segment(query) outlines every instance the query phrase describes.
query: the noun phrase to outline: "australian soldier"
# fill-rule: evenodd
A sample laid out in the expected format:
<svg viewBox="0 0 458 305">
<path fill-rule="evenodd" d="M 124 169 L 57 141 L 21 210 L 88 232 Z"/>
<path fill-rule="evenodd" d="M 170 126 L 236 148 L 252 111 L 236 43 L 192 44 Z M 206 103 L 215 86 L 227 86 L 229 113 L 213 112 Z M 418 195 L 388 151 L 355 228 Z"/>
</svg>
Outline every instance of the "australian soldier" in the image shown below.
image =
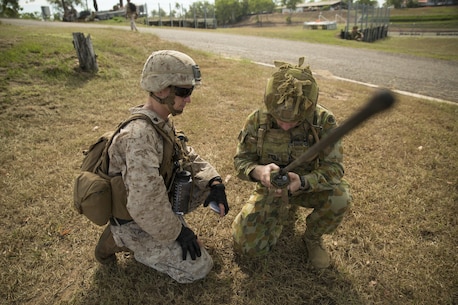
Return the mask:
<svg viewBox="0 0 458 305">
<path fill-rule="evenodd" d="M 271 182 L 272 172 L 278 171 L 296 159 L 337 126 L 334 115 L 324 107 L 317 104 L 319 92 L 318 86 L 309 67 L 302 67 L 304 59 L 300 58 L 298 67 L 287 63 L 275 62 L 276 70 L 267 81 L 263 106 L 249 115 L 239 135 L 237 150 L 234 160 L 234 165 L 239 177 L 245 180 L 257 182 L 255 190 L 234 220 L 232 227 L 235 250 L 243 254 L 253 256 L 265 255 L 274 247 L 282 231 L 284 223 L 288 215 L 288 204 L 313 209 L 306 219 L 307 228 L 304 234 L 304 239 L 310 262 L 315 268 L 327 268 L 330 264 L 330 257 L 323 244 L 322 236 L 334 232 L 342 221 L 350 203 L 349 185 L 343 178 L 344 172 L 343 161 L 343 150 L 340 140 L 315 156 L 313 160 L 301 164 L 287 173 L 290 182 L 287 188 L 276 188 Z"/>
<path fill-rule="evenodd" d="M 187 139 L 183 134 L 177 133 L 172 123 L 171 117 L 182 113 L 186 105 L 191 102 L 191 95 L 195 86 L 201 82 L 200 70 L 192 58 L 181 52 L 170 50 L 154 51 L 148 58 L 143 68 L 140 85 L 149 94 L 145 104 L 131 109 L 131 113 L 146 115 L 150 122 L 143 119 L 132 120 L 114 138 L 109 150 L 109 176 L 121 175 L 123 184 L 127 192 L 126 205 L 113 205 L 113 217 L 100 238 L 94 254 L 101 264 L 116 262 L 115 253 L 125 250 L 133 252 L 135 259 L 142 263 L 168 275 L 180 283 L 189 283 L 205 277 L 214 265 L 212 259 L 195 234 L 186 224 L 183 215 L 191 211 L 204 202 L 204 207 L 211 203 L 214 210 L 219 210 L 220 216 L 224 216 L 229 210 L 225 192 L 225 187 L 217 171 L 186 144 Z"/>
</svg>

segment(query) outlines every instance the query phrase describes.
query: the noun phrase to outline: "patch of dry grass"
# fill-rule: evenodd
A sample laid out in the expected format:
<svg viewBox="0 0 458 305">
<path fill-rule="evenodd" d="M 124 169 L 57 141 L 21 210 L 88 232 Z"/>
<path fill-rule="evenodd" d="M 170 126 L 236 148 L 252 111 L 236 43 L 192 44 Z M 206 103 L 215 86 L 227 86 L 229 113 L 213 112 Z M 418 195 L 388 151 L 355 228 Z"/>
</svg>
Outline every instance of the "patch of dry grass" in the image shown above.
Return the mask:
<svg viewBox="0 0 458 305">
<path fill-rule="evenodd" d="M 345 138 L 346 160 L 346 176 L 352 186 L 354 205 L 341 227 L 335 234 L 326 237 L 326 244 L 332 253 L 333 263 L 331 268 L 319 272 L 308 266 L 305 248 L 301 238 L 308 210 L 291 210 L 291 222 L 285 229 L 276 249 L 266 258 L 249 261 L 234 256 L 229 226 L 255 185 L 234 178 L 232 162 L 237 136 L 245 117 L 260 104 L 266 79 L 272 69 L 245 62 L 228 60 L 159 40 L 156 36 L 122 31 L 90 29 L 101 72 L 94 76 L 78 72 L 76 55 L 71 43 L 71 33 L 79 29 L 31 29 L 0 25 L 1 79 L 0 128 L 0 260 L 2 267 L 0 279 L 0 299 L 7 304 L 294 304 L 458 304 L 457 253 L 457 107 L 400 95 L 396 109 L 375 118 Z M 225 176 L 233 176 L 226 185 L 232 210 L 226 218 L 218 219 L 208 208 L 189 215 L 189 222 L 204 241 L 215 261 L 215 268 L 206 279 L 190 285 L 179 285 L 169 278 L 136 262 L 131 256 L 119 255 L 117 268 L 106 268 L 95 261 L 93 251 L 102 228 L 92 224 L 72 209 L 72 184 L 82 159 L 81 151 L 100 134 L 111 129 L 128 114 L 126 109 L 143 102 L 145 95 L 138 86 L 143 62 L 152 50 L 173 48 L 189 53 L 201 66 L 204 82 L 183 114 L 175 119 L 177 127 L 186 131 L 193 146 Z M 363 104 L 373 89 L 318 76 L 321 92 L 320 101 L 342 121 Z"/>
</svg>

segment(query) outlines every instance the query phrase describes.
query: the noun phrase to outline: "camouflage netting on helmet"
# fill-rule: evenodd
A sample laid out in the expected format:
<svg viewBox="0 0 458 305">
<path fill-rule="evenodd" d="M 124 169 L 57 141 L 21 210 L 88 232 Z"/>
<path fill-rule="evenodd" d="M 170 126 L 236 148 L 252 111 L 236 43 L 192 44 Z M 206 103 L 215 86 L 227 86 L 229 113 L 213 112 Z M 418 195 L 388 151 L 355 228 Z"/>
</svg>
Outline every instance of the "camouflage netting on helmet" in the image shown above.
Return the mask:
<svg viewBox="0 0 458 305">
<path fill-rule="evenodd" d="M 278 70 L 274 72 L 267 82 L 266 90 L 264 100 L 266 106 L 269 113 L 275 118 L 285 122 L 293 122 L 302 121 L 306 119 L 311 121 L 313 117 L 313 112 L 317 103 L 319 90 L 316 82 L 309 67 L 301 67 L 304 61 L 304 57 L 300 57 L 298 65 L 294 66 L 288 63 L 275 61 L 274 63 Z"/>
</svg>

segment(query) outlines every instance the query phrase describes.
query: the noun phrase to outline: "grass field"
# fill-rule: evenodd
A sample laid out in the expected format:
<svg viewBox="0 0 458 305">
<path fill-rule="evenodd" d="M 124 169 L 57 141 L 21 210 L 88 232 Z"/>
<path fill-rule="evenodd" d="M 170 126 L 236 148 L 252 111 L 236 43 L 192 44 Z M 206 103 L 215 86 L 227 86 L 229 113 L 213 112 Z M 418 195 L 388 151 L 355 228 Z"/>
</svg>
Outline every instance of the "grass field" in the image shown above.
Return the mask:
<svg viewBox="0 0 458 305">
<path fill-rule="evenodd" d="M 458 305 L 458 233 L 457 226 L 458 200 L 457 105 L 432 102 L 413 97 L 399 96 L 396 108 L 364 124 L 344 139 L 346 175 L 354 198 L 353 207 L 336 233 L 324 239 L 332 257 L 332 267 L 318 272 L 308 264 L 302 237 L 306 225 L 305 218 L 310 210 L 291 210 L 291 222 L 285 229 L 277 247 L 269 256 L 256 260 L 239 259 L 232 251 L 230 225 L 255 185 L 236 179 L 232 163 L 238 133 L 246 116 L 261 104 L 265 81 L 272 70 L 246 61 L 229 60 L 161 40 L 153 35 L 106 29 L 90 29 L 100 71 L 94 75 L 79 71 L 76 53 L 72 45 L 72 32 L 81 31 L 77 27 L 65 29 L 35 27 L 33 32 L 28 28 L 0 24 L 0 264 L 0 304 L 20 305 L 79 304 L 224 304 L 229 305 L 330 304 L 425 304 Z M 204 84 L 193 94 L 192 102 L 175 121 L 177 129 L 185 130 L 193 147 L 228 179 L 227 192 L 232 211 L 221 220 L 208 209 L 201 208 L 188 217 L 188 222 L 204 242 L 215 262 L 214 270 L 204 280 L 188 285 L 179 285 L 168 277 L 138 263 L 131 256 L 118 254 L 118 267 L 106 268 L 94 260 L 93 251 L 102 228 L 91 223 L 72 208 L 72 185 L 82 159 L 82 150 L 101 134 L 114 128 L 128 113 L 128 108 L 143 103 L 147 95 L 139 88 L 139 78 L 144 61 L 151 52 L 160 49 L 176 49 L 190 54 L 201 67 Z M 318 76 L 320 88 L 320 102 L 335 113 L 338 120 L 342 121 L 363 105 L 374 89 Z"/>
</svg>

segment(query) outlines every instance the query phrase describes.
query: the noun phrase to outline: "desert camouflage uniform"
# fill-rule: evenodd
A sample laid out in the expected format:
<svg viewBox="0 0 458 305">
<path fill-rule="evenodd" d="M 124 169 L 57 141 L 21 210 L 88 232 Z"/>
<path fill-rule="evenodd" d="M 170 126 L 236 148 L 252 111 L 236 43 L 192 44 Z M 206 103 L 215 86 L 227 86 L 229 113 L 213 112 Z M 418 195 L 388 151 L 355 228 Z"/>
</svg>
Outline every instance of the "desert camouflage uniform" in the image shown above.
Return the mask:
<svg viewBox="0 0 458 305">
<path fill-rule="evenodd" d="M 159 173 L 159 168 L 164 159 L 173 157 L 163 155 L 163 140 L 156 130 L 146 120 L 135 120 L 127 125 L 115 138 L 109 150 L 110 161 L 109 174 L 114 175 L 121 173 L 127 192 L 127 210 L 134 221 L 119 225 L 111 225 L 111 230 L 117 246 L 127 248 L 134 252 L 135 259 L 142 263 L 168 275 L 180 283 L 189 283 L 207 276 L 213 265 L 212 259 L 206 250 L 202 247 L 202 255 L 195 260 L 191 260 L 189 256 L 186 260 L 182 260 L 182 249 L 176 240 L 185 221 L 182 216 L 176 214 L 172 211 L 166 187 L 163 178 Z M 194 153 L 192 149 L 188 147 L 190 157 L 195 174 L 194 179 L 197 185 L 199 198 L 194 202 L 194 208 L 201 204 L 209 192 L 208 184 L 211 178 L 219 175 L 213 167 Z M 132 113 L 140 112 L 147 115 L 168 133 L 174 134 L 174 128 L 170 121 L 165 122 L 154 112 L 139 108 L 133 108 Z"/>
<path fill-rule="evenodd" d="M 289 203 L 295 205 L 308 208 L 313 208 L 313 212 L 307 217 L 307 233 L 316 237 L 334 232 L 341 222 L 350 202 L 349 186 L 343 178 L 344 168 L 342 164 L 343 150 L 340 141 L 327 149 L 311 162 L 297 167 L 293 171 L 302 176 L 308 181 L 310 188 L 289 195 Z M 300 125 L 287 131 L 280 129 L 264 107 L 252 113 L 248 118 L 238 138 L 239 142 L 234 160 L 234 165 L 241 179 L 252 181 L 249 174 L 258 165 L 265 165 L 274 163 L 281 167 L 286 166 L 303 153 L 316 141 L 310 125 L 305 121 Z M 252 255 L 263 255 L 269 252 L 276 243 L 281 233 L 287 213 L 287 205 L 281 198 L 270 195 L 268 189 L 258 182 L 255 190 L 232 224 L 232 229 L 235 249 L 245 254 Z M 314 124 L 320 139 L 337 125 L 334 116 L 326 108 L 316 105 Z"/>
</svg>

